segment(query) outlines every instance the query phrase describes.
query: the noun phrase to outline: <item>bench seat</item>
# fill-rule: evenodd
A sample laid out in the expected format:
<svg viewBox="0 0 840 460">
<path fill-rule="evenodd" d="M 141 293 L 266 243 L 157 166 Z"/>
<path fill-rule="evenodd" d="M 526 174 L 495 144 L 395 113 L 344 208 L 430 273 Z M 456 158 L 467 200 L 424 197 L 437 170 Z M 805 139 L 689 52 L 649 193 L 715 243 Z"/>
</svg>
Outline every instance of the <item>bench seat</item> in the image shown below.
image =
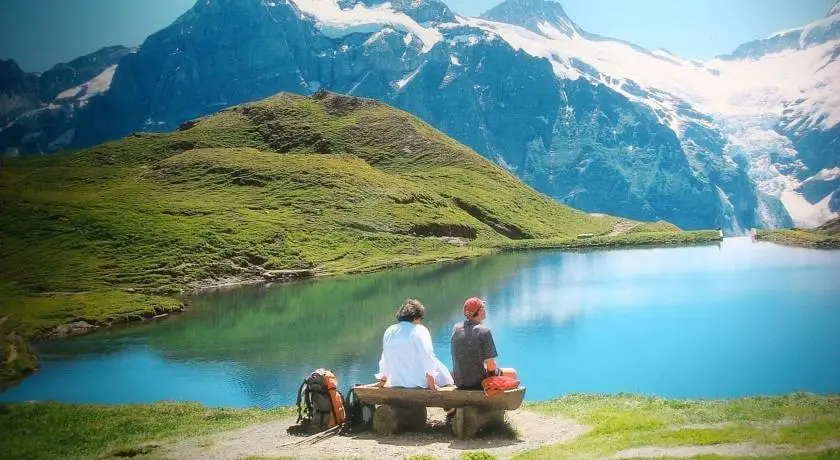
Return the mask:
<svg viewBox="0 0 840 460">
<path fill-rule="evenodd" d="M 373 414 L 373 429 L 380 434 L 390 435 L 401 429 L 416 430 L 425 425 L 427 414 L 426 407 L 437 407 L 456 410 L 452 421 L 452 431 L 458 439 L 472 438 L 484 425 L 504 422 L 504 411 L 518 409 L 523 401 L 526 389 L 521 387 L 491 396 L 486 396 L 483 391 L 459 390 L 453 386 L 439 388 L 436 392 L 419 388 L 382 387 L 377 384 L 356 385 L 353 390 L 361 402 L 375 407 Z"/>
<path fill-rule="evenodd" d="M 452 408 L 469 407 L 488 410 L 514 410 L 519 408 L 524 398 L 526 387 L 521 387 L 503 392 L 505 393 L 492 396 L 486 396 L 483 391 L 459 390 L 453 386 L 442 387 L 435 391 L 419 388 L 381 387 L 376 384 L 354 386 L 354 390 L 360 401 L 367 404 L 384 405 L 395 405 Z"/>
</svg>

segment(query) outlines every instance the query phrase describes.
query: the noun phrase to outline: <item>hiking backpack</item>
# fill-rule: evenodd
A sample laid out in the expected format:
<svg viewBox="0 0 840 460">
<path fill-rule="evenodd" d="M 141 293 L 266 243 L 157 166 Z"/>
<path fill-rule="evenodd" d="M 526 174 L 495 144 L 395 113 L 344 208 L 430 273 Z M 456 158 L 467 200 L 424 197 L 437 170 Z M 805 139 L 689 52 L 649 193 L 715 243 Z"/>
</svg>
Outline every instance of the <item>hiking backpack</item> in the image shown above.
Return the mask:
<svg viewBox="0 0 840 460">
<path fill-rule="evenodd" d="M 318 431 L 331 428 L 344 422 L 345 418 L 344 399 L 337 389 L 337 379 L 331 371 L 319 368 L 305 378 L 298 391 L 297 400 L 298 416 L 297 423 L 311 431 Z"/>
</svg>

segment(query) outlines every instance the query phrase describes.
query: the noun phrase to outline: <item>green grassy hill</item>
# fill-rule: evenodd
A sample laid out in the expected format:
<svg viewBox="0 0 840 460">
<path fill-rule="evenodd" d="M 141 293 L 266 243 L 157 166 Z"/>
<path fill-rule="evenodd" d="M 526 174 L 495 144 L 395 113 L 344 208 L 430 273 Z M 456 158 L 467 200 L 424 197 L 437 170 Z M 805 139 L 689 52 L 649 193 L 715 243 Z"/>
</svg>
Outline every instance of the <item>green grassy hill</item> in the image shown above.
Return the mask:
<svg viewBox="0 0 840 460">
<path fill-rule="evenodd" d="M 370 100 L 321 93 L 311 98 L 283 94 L 185 124 L 170 134 L 138 134 L 86 150 L 42 157 L 8 159 L 0 172 L 0 204 L 2 208 L 0 264 L 0 332 L 16 331 L 26 338 L 42 335 L 56 326 L 81 320 L 91 323 L 111 323 L 182 308 L 174 294 L 212 285 L 375 270 L 380 268 L 481 255 L 500 248 L 573 244 L 578 233 L 601 235 L 601 245 L 620 220 L 576 211 L 532 190 L 509 173 L 407 113 Z M 647 232 L 646 242 L 663 233 L 673 243 L 676 228 L 659 224 L 637 228 Z M 21 354 L 6 340 L 3 355 Z M 637 233 L 624 243 L 641 243 Z M 703 233 L 685 239 L 708 237 Z"/>
<path fill-rule="evenodd" d="M 758 232 L 757 238 L 761 240 L 771 241 L 776 243 L 789 245 L 831 249 L 836 248 L 840 248 L 840 217 L 837 217 L 814 229 L 782 229 L 762 230 Z"/>
</svg>

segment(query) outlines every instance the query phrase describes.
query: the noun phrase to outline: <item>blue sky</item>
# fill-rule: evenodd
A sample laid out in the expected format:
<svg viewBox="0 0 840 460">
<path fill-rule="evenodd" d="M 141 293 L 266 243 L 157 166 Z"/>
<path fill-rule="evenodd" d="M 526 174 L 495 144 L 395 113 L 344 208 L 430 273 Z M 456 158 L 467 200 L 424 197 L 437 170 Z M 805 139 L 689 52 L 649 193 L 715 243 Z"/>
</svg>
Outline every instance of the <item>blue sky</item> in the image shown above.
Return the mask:
<svg viewBox="0 0 840 460">
<path fill-rule="evenodd" d="M 688 58 L 706 58 L 730 52 L 741 43 L 766 36 L 778 30 L 796 27 L 824 16 L 834 0 L 562 0 L 562 4 L 568 15 L 583 28 L 596 34 L 623 39 L 648 48 L 665 48 L 678 55 Z M 25 71 L 43 71 L 58 62 L 66 61 L 108 45 L 119 44 L 134 46 L 140 44 L 146 36 L 167 25 L 193 4 L 195 0 L 0 0 L 0 58 L 14 58 Z M 446 3 L 459 14 L 476 15 L 497 4 L 500 0 L 450 0 Z"/>
</svg>

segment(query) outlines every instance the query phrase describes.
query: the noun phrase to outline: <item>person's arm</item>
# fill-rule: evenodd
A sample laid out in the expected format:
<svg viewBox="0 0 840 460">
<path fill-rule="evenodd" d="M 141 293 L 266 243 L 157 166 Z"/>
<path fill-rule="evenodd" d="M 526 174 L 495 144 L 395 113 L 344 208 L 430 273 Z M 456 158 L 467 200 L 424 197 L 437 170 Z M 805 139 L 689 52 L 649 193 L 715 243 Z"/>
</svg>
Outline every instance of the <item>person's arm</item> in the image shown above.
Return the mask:
<svg viewBox="0 0 840 460">
<path fill-rule="evenodd" d="M 479 344 L 482 358 L 483 358 L 486 370 L 488 375 L 498 375 L 498 368 L 495 359 L 498 356 L 492 334 L 489 329 L 483 329 L 482 334 L 479 335 Z"/>
<path fill-rule="evenodd" d="M 426 378 L 428 388 L 433 391 L 437 390 L 437 386 L 435 381 L 436 365 L 436 360 L 430 334 L 426 328 L 420 324 L 417 328 L 417 334 L 419 338 L 420 351 L 422 363 Z"/>
<path fill-rule="evenodd" d="M 489 376 L 490 375 L 499 375 L 498 370 L 498 368 L 495 361 L 495 358 L 490 358 L 485 360 L 485 368 Z"/>
<path fill-rule="evenodd" d="M 384 358 L 384 351 L 379 362 L 379 373 L 375 374 L 375 378 L 379 381 L 377 382 L 379 386 L 384 386 L 387 381 L 389 375 L 386 362 Z"/>
</svg>

